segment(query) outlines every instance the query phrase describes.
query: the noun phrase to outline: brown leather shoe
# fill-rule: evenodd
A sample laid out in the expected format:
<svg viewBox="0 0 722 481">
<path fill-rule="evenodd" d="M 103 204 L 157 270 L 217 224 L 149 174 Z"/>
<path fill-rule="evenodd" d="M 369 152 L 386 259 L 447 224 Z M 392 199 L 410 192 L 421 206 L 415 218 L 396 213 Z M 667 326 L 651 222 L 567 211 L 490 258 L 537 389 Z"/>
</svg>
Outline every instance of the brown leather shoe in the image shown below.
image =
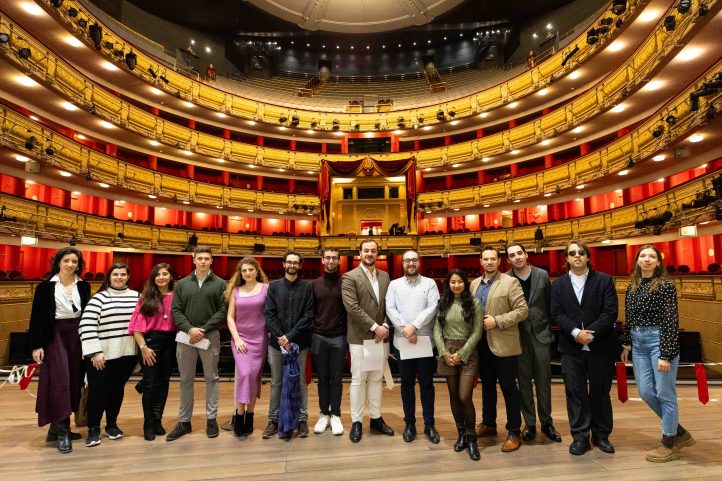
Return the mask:
<svg viewBox="0 0 722 481">
<path fill-rule="evenodd" d="M 519 449 L 522 443 L 521 437 L 513 433 L 509 433 L 507 439 L 503 444 L 501 448 L 502 452 L 511 452 Z"/>
<path fill-rule="evenodd" d="M 479 423 L 476 428 L 476 433 L 477 437 L 483 437 L 496 436 L 497 434 L 497 430 L 495 427 L 491 427 L 487 426 L 482 423 Z"/>
</svg>

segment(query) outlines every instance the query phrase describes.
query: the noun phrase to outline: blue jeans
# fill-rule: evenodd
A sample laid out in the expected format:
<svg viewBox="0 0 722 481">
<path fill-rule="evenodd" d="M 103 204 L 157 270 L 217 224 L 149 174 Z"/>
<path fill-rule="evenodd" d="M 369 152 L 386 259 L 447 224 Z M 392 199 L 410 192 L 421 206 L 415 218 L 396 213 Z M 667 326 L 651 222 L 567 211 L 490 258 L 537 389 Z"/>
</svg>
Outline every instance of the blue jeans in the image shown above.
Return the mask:
<svg viewBox="0 0 722 481">
<path fill-rule="evenodd" d="M 676 391 L 676 379 L 679 360 L 679 354 L 670 362 L 671 366 L 669 372 L 660 372 L 657 367 L 660 354 L 660 332 L 658 327 L 641 327 L 632 329 L 632 352 L 633 368 L 638 390 L 641 397 L 662 420 L 662 431 L 665 436 L 676 436 L 679 419 L 679 412 Z"/>
</svg>

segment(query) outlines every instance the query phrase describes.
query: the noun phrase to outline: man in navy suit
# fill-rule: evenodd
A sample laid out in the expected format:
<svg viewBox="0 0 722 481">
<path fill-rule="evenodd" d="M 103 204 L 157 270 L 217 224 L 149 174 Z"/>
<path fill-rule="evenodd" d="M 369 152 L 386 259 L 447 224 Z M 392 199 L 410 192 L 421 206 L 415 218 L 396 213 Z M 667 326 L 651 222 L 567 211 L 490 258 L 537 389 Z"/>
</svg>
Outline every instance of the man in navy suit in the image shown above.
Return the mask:
<svg viewBox="0 0 722 481">
<path fill-rule="evenodd" d="M 602 452 L 613 453 L 615 448 L 609 441 L 613 423 L 610 393 L 614 362 L 618 355 L 619 347 L 614 328 L 618 312 L 617 294 L 611 276 L 591 269 L 590 254 L 586 244 L 580 241 L 571 241 L 565 247 L 568 274 L 560 276 L 552 285 L 551 306 L 552 319 L 560 325 L 560 336 L 558 349 L 561 354 L 562 373 L 564 378 L 569 421 L 573 440 L 569 450 L 571 454 L 581 455 L 591 449 L 589 434 L 591 430 L 592 441 Z"/>
</svg>

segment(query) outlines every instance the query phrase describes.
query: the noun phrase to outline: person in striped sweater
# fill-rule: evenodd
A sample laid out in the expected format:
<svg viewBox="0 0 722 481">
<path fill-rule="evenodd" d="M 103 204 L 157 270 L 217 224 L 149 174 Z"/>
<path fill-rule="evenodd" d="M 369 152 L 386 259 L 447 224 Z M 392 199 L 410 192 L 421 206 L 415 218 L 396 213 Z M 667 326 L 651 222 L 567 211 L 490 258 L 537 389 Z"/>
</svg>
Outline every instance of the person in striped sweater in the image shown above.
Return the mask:
<svg viewBox="0 0 722 481">
<path fill-rule="evenodd" d="M 89 428 L 86 446 L 91 447 L 100 444 L 100 422 L 104 411 L 106 418 L 105 434 L 112 440 L 123 438 L 123 432 L 118 428 L 117 419 L 123 401 L 125 385 L 132 373 L 137 362 L 136 344 L 132 335 L 129 334 L 129 323 L 139 297 L 138 292 L 128 288 L 129 272 L 127 264 L 115 263 L 110 269 L 99 289 L 90 301 L 83 313 L 79 328 L 83 356 L 86 368 L 89 389 L 87 407 Z"/>
</svg>

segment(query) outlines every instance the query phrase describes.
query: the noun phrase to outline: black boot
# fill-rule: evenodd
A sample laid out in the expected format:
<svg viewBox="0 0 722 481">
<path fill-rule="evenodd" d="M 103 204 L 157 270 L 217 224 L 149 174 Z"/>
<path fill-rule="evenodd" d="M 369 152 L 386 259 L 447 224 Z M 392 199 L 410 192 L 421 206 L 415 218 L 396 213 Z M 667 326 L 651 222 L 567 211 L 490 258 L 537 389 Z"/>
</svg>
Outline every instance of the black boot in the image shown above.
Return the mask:
<svg viewBox="0 0 722 481">
<path fill-rule="evenodd" d="M 156 434 L 155 429 L 155 425 L 154 421 L 150 421 L 146 420 L 143 425 L 144 439 L 147 441 L 151 441 L 155 439 Z"/>
<path fill-rule="evenodd" d="M 466 437 L 468 446 L 468 453 L 471 460 L 477 461 L 480 459 L 480 455 L 477 444 L 477 438 L 476 434 L 471 434 L 467 433 Z"/>
<path fill-rule="evenodd" d="M 253 432 L 254 428 L 254 413 L 252 412 L 248 412 L 248 410 L 245 414 L 243 435 L 248 436 Z"/>
<path fill-rule="evenodd" d="M 70 432 L 69 427 L 62 421 L 55 424 L 55 429 L 57 433 L 57 448 L 59 452 L 63 454 L 72 452 L 72 442 L 70 436 Z"/>
<path fill-rule="evenodd" d="M 157 418 L 153 421 L 153 425 L 154 433 L 157 435 L 164 435 L 166 434 L 166 430 L 164 428 L 162 424 L 162 420 L 161 418 Z"/>
<path fill-rule="evenodd" d="M 461 427 L 458 427 L 458 438 L 456 442 L 453 447 L 455 452 L 460 452 L 464 451 L 467 447 L 467 438 L 465 428 Z"/>
<path fill-rule="evenodd" d="M 232 423 L 234 434 L 239 437 L 244 435 L 245 431 L 244 419 L 244 415 L 239 414 L 237 410 L 236 410 Z"/>
</svg>

